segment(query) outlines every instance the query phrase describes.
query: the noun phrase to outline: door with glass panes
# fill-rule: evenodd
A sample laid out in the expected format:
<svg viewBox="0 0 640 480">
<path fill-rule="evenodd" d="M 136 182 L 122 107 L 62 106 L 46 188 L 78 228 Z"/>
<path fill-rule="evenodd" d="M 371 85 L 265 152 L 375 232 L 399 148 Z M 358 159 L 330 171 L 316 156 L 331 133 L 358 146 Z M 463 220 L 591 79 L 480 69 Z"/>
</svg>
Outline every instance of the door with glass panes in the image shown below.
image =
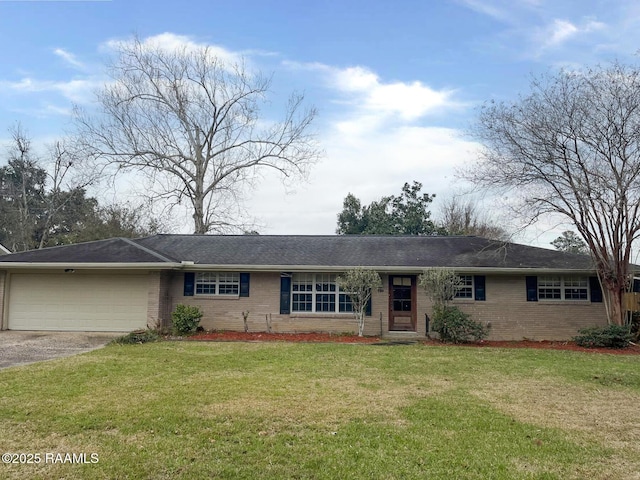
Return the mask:
<svg viewBox="0 0 640 480">
<path fill-rule="evenodd" d="M 389 331 L 416 331 L 416 276 L 405 276 L 393 275 L 389 277 L 389 293 L 390 297 L 389 302 Z"/>
</svg>

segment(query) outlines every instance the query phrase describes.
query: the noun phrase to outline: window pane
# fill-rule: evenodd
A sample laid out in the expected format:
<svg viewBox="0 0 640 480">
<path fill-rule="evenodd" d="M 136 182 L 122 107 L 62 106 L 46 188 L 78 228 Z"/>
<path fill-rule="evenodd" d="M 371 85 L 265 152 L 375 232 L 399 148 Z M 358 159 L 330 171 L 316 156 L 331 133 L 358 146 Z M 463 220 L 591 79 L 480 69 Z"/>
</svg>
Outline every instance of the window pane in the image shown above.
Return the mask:
<svg viewBox="0 0 640 480">
<path fill-rule="evenodd" d="M 550 288 L 539 288 L 539 298 L 542 299 L 561 299 L 561 289 L 557 288 L 558 289 Z"/>
<path fill-rule="evenodd" d="M 309 292 L 313 291 L 313 274 L 294 274 L 292 280 L 292 290 L 295 292 Z"/>
<path fill-rule="evenodd" d="M 570 276 L 564 278 L 565 295 L 565 299 L 570 300 L 588 300 L 588 278 L 580 276 Z"/>
<path fill-rule="evenodd" d="M 559 276 L 540 276 L 538 281 L 538 285 L 541 287 L 560 287 L 561 285 L 561 277 Z"/>
<path fill-rule="evenodd" d="M 565 289 L 565 299 L 570 300 L 587 300 L 588 298 L 586 289 L 581 289 L 567 288 L 569 289 Z"/>
<path fill-rule="evenodd" d="M 336 309 L 335 304 L 335 294 L 316 294 L 316 312 L 335 312 Z"/>
<path fill-rule="evenodd" d="M 216 294 L 216 280 L 217 276 L 215 272 L 199 272 L 196 276 L 196 294 L 211 295 Z"/>
<path fill-rule="evenodd" d="M 336 291 L 335 275 L 322 274 L 318 274 L 316 277 L 316 291 L 321 292 Z"/>
<path fill-rule="evenodd" d="M 538 291 L 539 299 L 544 299 L 559 300 L 562 298 L 561 291 L 561 276 L 540 276 L 538 279 Z"/>
<path fill-rule="evenodd" d="M 353 312 L 353 305 L 349 296 L 349 295 L 340 293 L 339 298 L 339 311 L 342 312 Z"/>
<path fill-rule="evenodd" d="M 239 295 L 239 273 L 232 273 L 226 272 L 224 273 L 218 273 L 218 285 L 219 283 L 218 292 L 221 295 Z"/>
<path fill-rule="evenodd" d="M 473 299 L 473 276 L 469 275 L 459 275 L 460 283 L 458 289 L 453 297 L 457 298 L 462 298 Z"/>
<path fill-rule="evenodd" d="M 568 276 L 564 277 L 547 275 L 549 276 L 540 276 L 538 282 L 539 299 L 564 300 L 588 300 L 588 277 L 582 276 Z"/>
<path fill-rule="evenodd" d="M 312 298 L 312 294 L 304 294 L 294 293 L 292 301 L 292 311 L 301 312 L 311 312 L 313 305 Z"/>
</svg>

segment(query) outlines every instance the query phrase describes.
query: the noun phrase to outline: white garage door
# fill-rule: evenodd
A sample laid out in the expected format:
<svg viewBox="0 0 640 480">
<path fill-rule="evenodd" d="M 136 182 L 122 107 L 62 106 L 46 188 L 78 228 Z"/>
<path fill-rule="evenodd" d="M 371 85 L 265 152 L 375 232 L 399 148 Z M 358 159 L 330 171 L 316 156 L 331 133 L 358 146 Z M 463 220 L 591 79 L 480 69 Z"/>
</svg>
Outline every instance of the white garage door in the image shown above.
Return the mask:
<svg viewBox="0 0 640 480">
<path fill-rule="evenodd" d="M 147 312 L 148 280 L 147 275 L 121 275 L 67 273 L 63 274 L 12 274 L 10 281 L 8 327 L 14 330 L 108 331 L 129 331 L 146 327 Z"/>
</svg>

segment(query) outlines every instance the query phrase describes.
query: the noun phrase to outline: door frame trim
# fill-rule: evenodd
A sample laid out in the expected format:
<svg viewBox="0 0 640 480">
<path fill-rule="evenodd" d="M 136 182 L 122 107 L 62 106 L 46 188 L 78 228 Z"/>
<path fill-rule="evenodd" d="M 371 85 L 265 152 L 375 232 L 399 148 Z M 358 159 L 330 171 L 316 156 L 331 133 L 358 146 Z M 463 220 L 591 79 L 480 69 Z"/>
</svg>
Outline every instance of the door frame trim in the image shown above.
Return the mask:
<svg viewBox="0 0 640 480">
<path fill-rule="evenodd" d="M 389 332 L 403 331 L 412 332 L 417 332 L 417 275 L 394 274 L 390 274 L 389 279 L 388 313 L 388 323 L 387 328 Z M 411 278 L 411 318 L 412 330 L 392 330 L 393 316 L 393 279 L 396 277 L 407 277 Z"/>
</svg>

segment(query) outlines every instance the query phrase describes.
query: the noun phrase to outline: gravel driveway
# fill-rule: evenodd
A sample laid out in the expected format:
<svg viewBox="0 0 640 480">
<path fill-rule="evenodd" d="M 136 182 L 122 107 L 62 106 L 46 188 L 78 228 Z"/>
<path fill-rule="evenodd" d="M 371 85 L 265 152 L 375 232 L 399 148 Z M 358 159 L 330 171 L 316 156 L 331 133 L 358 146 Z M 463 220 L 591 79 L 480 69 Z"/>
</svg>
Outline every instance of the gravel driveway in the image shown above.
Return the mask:
<svg viewBox="0 0 640 480">
<path fill-rule="evenodd" d="M 47 360 L 76 354 L 93 350 L 104 346 L 112 339 L 125 334 L 108 332 L 58 332 L 36 331 L 0 331 L 0 368 L 4 368 Z"/>
</svg>

